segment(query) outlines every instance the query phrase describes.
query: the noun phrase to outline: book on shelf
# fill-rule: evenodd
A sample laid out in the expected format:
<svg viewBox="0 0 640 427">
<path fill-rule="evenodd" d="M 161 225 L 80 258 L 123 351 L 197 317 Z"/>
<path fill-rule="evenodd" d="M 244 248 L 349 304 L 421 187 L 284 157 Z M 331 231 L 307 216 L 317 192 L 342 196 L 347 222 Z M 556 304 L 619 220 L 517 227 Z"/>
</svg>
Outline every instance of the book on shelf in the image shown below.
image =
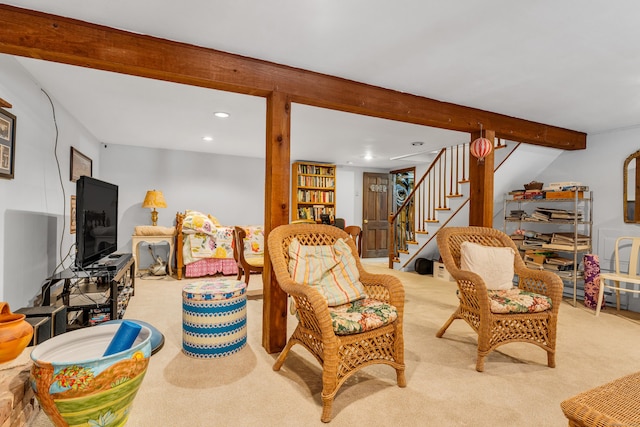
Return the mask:
<svg viewBox="0 0 640 427">
<path fill-rule="evenodd" d="M 582 245 L 588 245 L 590 240 L 589 236 L 583 234 L 570 232 L 557 232 L 553 234 L 550 243 L 565 244 L 571 245 L 575 244 Z"/>
<path fill-rule="evenodd" d="M 540 190 L 525 190 L 523 197 L 525 199 L 543 199 L 544 197 L 544 193 Z"/>
<path fill-rule="evenodd" d="M 540 221 L 549 221 L 550 219 L 550 215 L 549 215 L 544 212 L 536 210 L 531 214 L 529 218 L 533 220 Z"/>
<path fill-rule="evenodd" d="M 543 265 L 543 269 L 556 272 L 559 271 L 570 271 L 573 269 L 573 265 L 565 265 L 549 264 L 547 263 Z"/>
<path fill-rule="evenodd" d="M 539 213 L 537 214 L 541 216 L 545 216 L 549 219 L 565 219 L 569 220 L 578 219 L 582 219 L 582 213 L 568 210 L 564 209 L 558 209 L 543 207 L 538 207 L 534 213 Z"/>
<path fill-rule="evenodd" d="M 578 212 L 578 213 L 570 211 L 565 211 L 567 212 L 560 212 L 552 213 L 550 219 L 555 219 L 576 220 L 574 219 L 581 220 L 582 218 L 582 213 Z"/>
<path fill-rule="evenodd" d="M 531 269 L 544 270 L 543 265 L 535 262 L 529 261 L 525 261 L 525 265 L 529 268 Z"/>
<path fill-rule="evenodd" d="M 589 186 L 584 185 L 579 182 L 574 182 L 568 181 L 566 182 L 550 183 L 547 187 L 543 188 L 543 191 L 551 192 L 556 191 L 589 191 Z"/>
<path fill-rule="evenodd" d="M 546 243 L 542 245 L 542 249 L 547 249 L 560 251 L 565 252 L 573 252 L 574 250 L 581 251 L 585 251 L 590 249 L 590 245 L 586 244 L 573 245 L 571 244 Z"/>
<path fill-rule="evenodd" d="M 577 186 L 581 186 L 582 184 L 581 182 L 571 181 L 566 181 L 562 182 L 553 182 L 549 183 L 548 187 L 546 188 L 559 190 L 565 187 Z"/>
<path fill-rule="evenodd" d="M 551 235 L 546 234 L 542 233 L 536 233 L 535 236 L 527 236 L 525 235 L 523 240 L 517 240 L 516 244 L 519 250 L 536 249 L 541 249 L 544 244 L 550 242 Z"/>
<path fill-rule="evenodd" d="M 519 249 L 525 250 L 529 248 L 541 248 L 544 243 L 544 242 L 539 240 L 533 239 L 523 239 L 519 247 Z"/>
<path fill-rule="evenodd" d="M 563 266 L 572 266 L 574 263 L 572 259 L 570 259 L 562 257 L 555 255 L 557 256 L 551 256 L 546 258 L 545 262 L 548 264 Z"/>
<path fill-rule="evenodd" d="M 512 219 L 519 220 L 527 218 L 527 215 L 525 211 L 523 210 L 511 210 L 509 215 L 508 219 Z"/>
</svg>

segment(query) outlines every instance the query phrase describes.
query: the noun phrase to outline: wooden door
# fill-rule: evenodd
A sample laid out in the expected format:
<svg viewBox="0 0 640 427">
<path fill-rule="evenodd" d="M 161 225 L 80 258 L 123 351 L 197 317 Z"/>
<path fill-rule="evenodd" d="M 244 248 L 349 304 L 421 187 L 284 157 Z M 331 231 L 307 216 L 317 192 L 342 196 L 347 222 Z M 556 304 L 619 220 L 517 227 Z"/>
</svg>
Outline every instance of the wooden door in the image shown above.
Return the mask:
<svg viewBox="0 0 640 427">
<path fill-rule="evenodd" d="M 388 257 L 389 231 L 389 224 L 388 220 L 390 211 L 391 194 L 390 175 L 382 173 L 364 173 L 363 178 L 363 223 L 362 258 L 384 257 Z"/>
</svg>

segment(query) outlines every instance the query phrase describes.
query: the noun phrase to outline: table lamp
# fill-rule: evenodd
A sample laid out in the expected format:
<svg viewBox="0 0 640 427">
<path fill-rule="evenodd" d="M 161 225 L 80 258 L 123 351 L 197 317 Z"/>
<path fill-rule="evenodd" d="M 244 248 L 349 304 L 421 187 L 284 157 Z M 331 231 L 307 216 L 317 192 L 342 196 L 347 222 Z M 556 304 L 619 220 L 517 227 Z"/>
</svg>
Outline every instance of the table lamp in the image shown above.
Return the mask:
<svg viewBox="0 0 640 427">
<path fill-rule="evenodd" d="M 162 192 L 155 190 L 149 190 L 146 194 L 144 201 L 142 205 L 143 208 L 153 208 L 153 211 L 151 213 L 152 225 L 155 226 L 157 225 L 158 213 L 155 208 L 166 208 L 167 206 Z"/>
</svg>

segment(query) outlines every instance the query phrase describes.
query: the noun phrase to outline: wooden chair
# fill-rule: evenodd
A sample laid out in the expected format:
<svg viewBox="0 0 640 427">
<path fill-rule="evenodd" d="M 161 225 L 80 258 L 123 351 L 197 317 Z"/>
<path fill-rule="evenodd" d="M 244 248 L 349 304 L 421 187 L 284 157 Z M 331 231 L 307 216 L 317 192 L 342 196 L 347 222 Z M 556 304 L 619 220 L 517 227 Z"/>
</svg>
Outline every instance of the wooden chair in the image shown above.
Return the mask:
<svg viewBox="0 0 640 427">
<path fill-rule="evenodd" d="M 388 364 L 396 370 L 397 384 L 401 387 L 406 387 L 404 356 L 403 328 L 404 290 L 402 283 L 395 277 L 390 275 L 372 274 L 363 269 L 354 243 L 342 229 L 329 225 L 291 224 L 280 226 L 271 231 L 268 237 L 268 247 L 274 273 L 281 289 L 292 297 L 297 311 L 298 325 L 272 368 L 277 371 L 281 368 L 292 346 L 299 343 L 313 354 L 322 367 L 322 396 L 323 408 L 321 420 L 328 423 L 331 419 L 332 404 L 338 390 L 345 381 L 361 368 L 375 364 Z M 333 245 L 339 238 L 343 238 L 350 248 L 367 295 L 370 298 L 391 304 L 397 309 L 397 317 L 393 322 L 365 332 L 346 335 L 337 335 L 334 329 L 327 300 L 315 287 L 302 283 L 296 283 L 292 278 L 289 271 L 289 247 L 294 237 L 301 245 L 310 246 Z"/>
<path fill-rule="evenodd" d="M 361 246 L 362 236 L 362 231 L 361 227 L 355 225 L 351 225 L 344 228 L 344 231 L 353 239 L 356 244 L 358 255 L 359 256 L 361 257 L 362 250 Z"/>
<path fill-rule="evenodd" d="M 244 228 L 239 226 L 234 226 L 234 257 L 238 266 L 238 273 L 237 280 L 241 280 L 243 273 L 245 277 L 244 280 L 248 287 L 251 272 L 262 273 L 264 262 L 264 256 L 254 257 L 245 257 L 244 248 L 244 243 L 246 236 L 246 232 Z"/>
<path fill-rule="evenodd" d="M 640 293 L 640 290 L 628 288 L 620 283 L 640 284 L 640 276 L 638 273 L 638 265 L 640 250 L 640 237 L 630 237 L 624 236 L 616 239 L 614 256 L 615 272 L 609 273 L 600 273 L 599 279 L 600 281 L 599 292 L 596 309 L 596 316 L 599 315 L 604 299 L 604 291 L 606 287 L 616 292 L 616 303 L 617 311 L 620 311 L 620 292 Z M 620 253 L 629 249 L 629 257 L 625 259 L 621 259 Z M 626 272 L 621 268 L 621 264 L 627 264 Z"/>
<path fill-rule="evenodd" d="M 552 272 L 527 268 L 518 252 L 517 248 L 508 235 L 496 229 L 480 227 L 445 227 L 438 232 L 437 241 L 443 262 L 450 275 L 457 281 L 459 292 L 459 306 L 438 332 L 436 336 L 440 338 L 455 319 L 464 319 L 478 335 L 478 344 L 476 370 L 480 372 L 484 371 L 484 360 L 487 355 L 501 345 L 516 342 L 525 342 L 537 345 L 547 352 L 548 366 L 555 367 L 556 337 L 557 318 L 562 295 L 563 284 L 560 278 Z M 461 246 L 463 242 L 470 242 L 485 246 L 496 247 L 511 247 L 514 251 L 514 271 L 518 279 L 518 289 L 546 296 L 551 300 L 551 308 L 540 312 L 509 313 L 501 314 L 493 313 L 490 296 L 494 293 L 487 290 L 487 285 L 478 273 L 461 269 Z"/>
</svg>

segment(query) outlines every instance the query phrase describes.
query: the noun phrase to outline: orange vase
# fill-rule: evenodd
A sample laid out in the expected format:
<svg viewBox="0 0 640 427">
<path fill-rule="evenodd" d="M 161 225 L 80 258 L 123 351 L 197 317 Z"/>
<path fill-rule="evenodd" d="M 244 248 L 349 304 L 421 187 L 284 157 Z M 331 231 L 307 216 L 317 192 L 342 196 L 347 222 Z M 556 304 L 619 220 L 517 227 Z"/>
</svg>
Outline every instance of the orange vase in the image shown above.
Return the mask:
<svg viewBox="0 0 640 427">
<path fill-rule="evenodd" d="M 14 359 L 21 354 L 24 349 L 29 343 L 33 335 L 33 328 L 25 319 L 26 315 L 11 313 L 8 302 L 0 302 L 0 363 L 9 361 Z"/>
</svg>

